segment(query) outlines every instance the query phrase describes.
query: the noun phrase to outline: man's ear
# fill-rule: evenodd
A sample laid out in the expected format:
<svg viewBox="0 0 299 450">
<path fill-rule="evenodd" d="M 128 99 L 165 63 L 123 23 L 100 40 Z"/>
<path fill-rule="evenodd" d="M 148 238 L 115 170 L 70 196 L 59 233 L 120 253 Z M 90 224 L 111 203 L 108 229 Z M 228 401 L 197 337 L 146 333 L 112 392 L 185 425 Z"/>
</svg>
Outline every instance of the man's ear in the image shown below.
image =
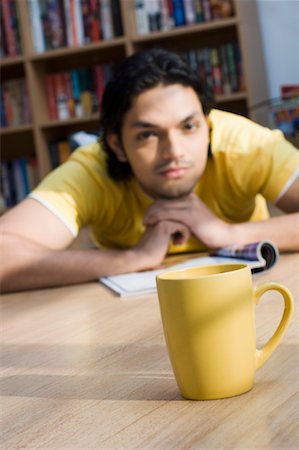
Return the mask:
<svg viewBox="0 0 299 450">
<path fill-rule="evenodd" d="M 119 161 L 123 162 L 127 162 L 127 158 L 123 149 L 123 147 L 118 136 L 114 133 L 111 133 L 107 135 L 107 141 L 109 146 L 116 156 Z"/>
</svg>

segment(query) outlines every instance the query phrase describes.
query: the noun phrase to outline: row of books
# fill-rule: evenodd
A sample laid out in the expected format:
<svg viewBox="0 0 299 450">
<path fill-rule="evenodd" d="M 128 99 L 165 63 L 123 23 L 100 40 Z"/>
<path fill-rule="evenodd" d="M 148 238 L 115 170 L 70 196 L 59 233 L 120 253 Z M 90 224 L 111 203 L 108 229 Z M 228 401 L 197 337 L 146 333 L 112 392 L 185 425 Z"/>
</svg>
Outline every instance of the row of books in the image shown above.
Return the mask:
<svg viewBox="0 0 299 450">
<path fill-rule="evenodd" d="M 34 188 L 39 183 L 38 166 L 37 160 L 33 158 L 18 158 L 13 160 L 2 161 L 0 165 L 0 210 L 12 207 L 24 199 Z M 53 140 L 49 142 L 49 152 L 52 168 L 53 169 L 63 163 L 77 147 L 94 143 L 98 138 L 100 134 L 96 129 L 93 133 L 81 131 L 72 133 L 67 136 L 63 139 Z"/>
<path fill-rule="evenodd" d="M 239 45 L 235 42 L 228 42 L 217 47 L 196 49 L 191 50 L 185 53 L 185 56 L 195 71 L 198 72 L 199 77 L 211 93 L 215 96 L 228 95 L 235 92 L 240 92 L 245 90 L 245 84 L 242 67 Z"/>
<path fill-rule="evenodd" d="M 54 169 L 66 161 L 72 152 L 77 148 L 81 146 L 88 145 L 94 143 L 98 138 L 100 133 L 96 131 L 94 133 L 79 131 L 68 135 L 62 139 L 51 140 L 48 147 L 49 153 L 52 169 Z"/>
<path fill-rule="evenodd" d="M 17 126 L 31 123 L 31 112 L 29 98 L 26 81 L 23 77 L 16 79 L 12 79 L 2 82 L 0 89 L 0 115 L 1 127 Z"/>
<path fill-rule="evenodd" d="M 156 31 L 167 30 L 181 26 L 192 25 L 199 23 L 232 16 L 234 13 L 232 0 L 135 0 L 135 7 L 136 29 L 139 34 L 145 34 Z"/>
<path fill-rule="evenodd" d="M 35 51 L 40 53 L 52 49 L 68 46 L 78 46 L 102 40 L 108 40 L 123 34 L 119 0 L 27 0 L 31 17 L 33 42 Z"/>
<path fill-rule="evenodd" d="M 61 139 L 63 140 L 58 140 L 50 141 L 48 145 L 51 165 L 52 169 L 54 169 L 65 162 L 73 151 L 71 145 L 70 141 L 67 139 Z"/>
<path fill-rule="evenodd" d="M 0 174 L 2 196 L 4 200 L 4 204 L 6 208 L 11 207 L 23 200 L 32 190 L 38 184 L 38 172 L 37 161 L 34 159 L 19 158 L 9 161 L 5 161 L 1 162 L 1 176 Z"/>
<path fill-rule="evenodd" d="M 102 95 L 106 84 L 111 74 L 113 64 L 96 64 L 91 67 L 79 68 L 69 71 L 50 74 L 46 75 L 45 80 L 45 84 L 47 96 L 49 117 L 54 120 L 58 119 L 62 120 L 66 120 L 73 117 L 79 117 L 90 116 L 91 114 L 100 111 Z"/>
<path fill-rule="evenodd" d="M 4 58 L 8 56 L 16 56 L 22 53 L 21 42 L 19 28 L 18 10 L 17 9 L 16 0 L 1 0 L 0 5 L 0 57 Z"/>
<path fill-rule="evenodd" d="M 49 115 L 50 119 L 57 120 L 66 120 L 73 117 L 87 117 L 96 112 L 101 111 L 101 102 L 104 89 L 113 69 L 113 64 L 97 64 L 90 67 L 74 69 L 69 72 L 63 72 L 50 74 L 46 75 L 45 82 L 47 96 Z M 216 47 L 207 47 L 199 49 L 193 49 L 184 53 L 190 64 L 198 74 L 200 79 L 204 82 L 205 86 L 216 96 L 227 95 L 245 90 L 245 84 L 244 80 L 239 45 L 235 42 L 229 42 Z"/>
</svg>

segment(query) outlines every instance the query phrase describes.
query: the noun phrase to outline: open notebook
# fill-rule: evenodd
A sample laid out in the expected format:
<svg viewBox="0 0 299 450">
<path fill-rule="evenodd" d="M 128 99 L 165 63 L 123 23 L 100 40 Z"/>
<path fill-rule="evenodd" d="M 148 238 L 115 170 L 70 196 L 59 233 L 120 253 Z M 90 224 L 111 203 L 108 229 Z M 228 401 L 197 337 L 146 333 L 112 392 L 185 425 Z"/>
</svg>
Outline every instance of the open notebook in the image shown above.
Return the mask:
<svg viewBox="0 0 299 450">
<path fill-rule="evenodd" d="M 271 268 L 277 261 L 279 254 L 277 247 L 271 241 L 259 241 L 261 242 L 246 245 L 242 247 L 232 246 L 223 248 L 214 253 L 207 256 L 189 258 L 184 262 L 162 269 L 128 273 L 119 275 L 99 278 L 101 282 L 123 297 L 127 296 L 148 294 L 156 291 L 156 275 L 165 271 L 181 269 L 191 267 L 227 263 L 244 263 L 249 265 L 253 273 L 262 271 Z"/>
</svg>

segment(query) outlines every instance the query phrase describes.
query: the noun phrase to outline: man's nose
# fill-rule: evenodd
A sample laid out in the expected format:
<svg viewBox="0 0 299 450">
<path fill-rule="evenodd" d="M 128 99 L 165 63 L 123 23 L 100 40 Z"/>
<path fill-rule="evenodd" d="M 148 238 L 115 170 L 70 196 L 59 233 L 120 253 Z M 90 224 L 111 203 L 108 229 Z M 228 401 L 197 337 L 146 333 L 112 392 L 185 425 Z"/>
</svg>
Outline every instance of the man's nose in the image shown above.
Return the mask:
<svg viewBox="0 0 299 450">
<path fill-rule="evenodd" d="M 181 143 L 179 138 L 174 134 L 169 134 L 163 138 L 160 145 L 161 147 L 161 155 L 164 159 L 168 159 L 177 160 L 181 158 L 183 153 L 183 151 Z"/>
</svg>

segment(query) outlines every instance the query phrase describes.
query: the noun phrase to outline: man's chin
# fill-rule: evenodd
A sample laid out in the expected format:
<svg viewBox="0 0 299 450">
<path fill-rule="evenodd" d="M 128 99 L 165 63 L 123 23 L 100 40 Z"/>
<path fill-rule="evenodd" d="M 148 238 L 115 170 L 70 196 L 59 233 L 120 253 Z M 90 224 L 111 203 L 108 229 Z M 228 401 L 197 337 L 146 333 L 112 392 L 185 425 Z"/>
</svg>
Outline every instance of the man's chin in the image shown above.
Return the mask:
<svg viewBox="0 0 299 450">
<path fill-rule="evenodd" d="M 153 190 L 151 191 L 153 192 L 148 192 L 151 197 L 155 199 L 164 199 L 169 200 L 176 199 L 187 196 L 188 195 L 193 191 L 196 183 L 191 184 L 193 185 L 185 186 L 173 186 L 165 188 L 160 188 Z"/>
<path fill-rule="evenodd" d="M 159 196 L 156 197 L 156 198 L 169 200 L 174 199 L 178 199 L 186 196 L 190 194 L 193 190 L 194 189 L 187 189 L 189 190 L 180 191 L 162 192 L 161 192 Z"/>
</svg>

